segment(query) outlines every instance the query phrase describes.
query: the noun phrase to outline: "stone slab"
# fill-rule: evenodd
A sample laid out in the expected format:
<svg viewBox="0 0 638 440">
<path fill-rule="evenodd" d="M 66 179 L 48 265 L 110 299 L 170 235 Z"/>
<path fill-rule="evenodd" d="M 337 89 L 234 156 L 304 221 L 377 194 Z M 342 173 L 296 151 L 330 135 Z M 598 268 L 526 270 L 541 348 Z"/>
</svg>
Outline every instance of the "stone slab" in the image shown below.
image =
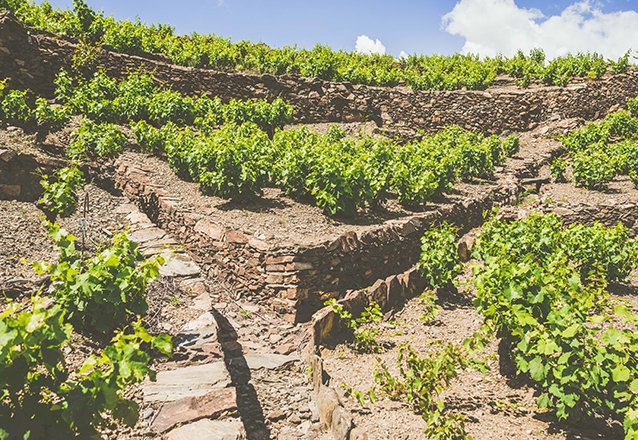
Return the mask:
<svg viewBox="0 0 638 440">
<path fill-rule="evenodd" d="M 248 366 L 251 370 L 256 370 L 264 368 L 267 369 L 274 369 L 281 368 L 300 359 L 294 355 L 284 355 L 273 353 L 269 353 L 247 352 L 244 356 Z"/>
<path fill-rule="evenodd" d="M 198 421 L 173 430 L 168 433 L 166 437 L 167 440 L 193 440 L 197 439 L 216 440 L 243 440 L 246 438 L 241 421 L 237 420 L 229 421 L 213 421 L 206 419 Z"/>
<path fill-rule="evenodd" d="M 231 384 L 231 378 L 223 361 L 219 361 L 201 365 L 189 366 L 172 370 L 158 372 L 157 377 L 155 382 L 147 381 L 143 386 L 144 401 L 149 402 L 172 402 L 183 398 L 203 396 L 216 389 L 225 388 Z"/>
<path fill-rule="evenodd" d="M 158 432 L 164 432 L 176 426 L 206 418 L 211 419 L 217 418 L 225 414 L 234 413 L 237 409 L 237 398 L 235 388 L 226 388 L 218 390 L 214 390 L 203 396 L 191 397 L 182 399 L 165 404 L 160 410 L 152 425 L 153 429 Z"/>
<path fill-rule="evenodd" d="M 173 277 L 191 277 L 200 275 L 201 271 L 200 267 L 186 254 L 179 254 L 171 252 L 165 252 L 161 254 L 165 260 L 165 264 L 160 269 L 160 273 L 162 276 Z"/>
</svg>

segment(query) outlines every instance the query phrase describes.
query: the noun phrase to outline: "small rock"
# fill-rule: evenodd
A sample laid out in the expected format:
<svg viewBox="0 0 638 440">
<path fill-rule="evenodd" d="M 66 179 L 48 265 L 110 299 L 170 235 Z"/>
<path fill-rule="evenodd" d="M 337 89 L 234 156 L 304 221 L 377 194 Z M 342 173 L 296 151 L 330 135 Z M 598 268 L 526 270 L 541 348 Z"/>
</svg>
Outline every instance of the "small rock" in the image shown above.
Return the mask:
<svg viewBox="0 0 638 440">
<path fill-rule="evenodd" d="M 348 440 L 350 437 L 350 433 L 353 427 L 352 417 L 349 412 L 342 407 L 337 407 L 334 411 L 332 417 L 331 429 L 332 435 L 334 440 Z"/>
<path fill-rule="evenodd" d="M 194 332 L 203 329 L 207 329 L 211 327 L 217 327 L 217 322 L 212 313 L 210 312 L 205 312 L 198 317 L 194 320 L 187 323 L 183 326 L 182 331 L 187 332 Z"/>
<path fill-rule="evenodd" d="M 194 279 L 186 279 L 180 283 L 180 289 L 189 294 L 194 296 L 197 295 L 203 295 L 208 294 L 208 290 L 205 283 L 203 279 L 199 278 Z"/>
<path fill-rule="evenodd" d="M 279 409 L 275 409 L 268 413 L 267 418 L 273 422 L 284 419 L 287 416 L 284 412 Z"/>
<path fill-rule="evenodd" d="M 166 235 L 164 231 L 158 228 L 152 227 L 150 228 L 142 229 L 129 234 L 129 238 L 133 241 L 139 244 L 153 240 L 157 240 L 162 238 Z"/>
<path fill-rule="evenodd" d="M 310 418 L 311 422 L 315 423 L 319 422 L 319 415 L 318 411 L 317 406 L 314 401 L 310 401 L 308 405 L 309 406 L 310 414 Z"/>
<path fill-rule="evenodd" d="M 228 421 L 212 421 L 207 419 L 203 419 L 193 423 L 180 427 L 169 432 L 166 436 L 167 440 L 191 440 L 195 439 L 218 440 L 244 440 L 246 437 L 243 428 L 242 422 L 238 420 Z"/>
<path fill-rule="evenodd" d="M 14 159 L 17 155 L 16 151 L 4 149 L 0 149 L 0 160 L 7 162 L 9 162 Z"/>
<path fill-rule="evenodd" d="M 192 308 L 196 310 L 210 310 L 212 306 L 212 300 L 209 294 L 207 293 L 203 293 L 193 300 Z"/>
<path fill-rule="evenodd" d="M 323 426 L 327 428 L 331 426 L 332 422 L 333 413 L 340 404 L 339 398 L 335 390 L 329 387 L 322 385 L 317 396 L 316 401 L 320 421 Z"/>
<path fill-rule="evenodd" d="M 356 427 L 355 426 L 350 433 L 350 440 L 368 440 L 369 438 L 368 434 L 363 429 Z"/>
<path fill-rule="evenodd" d="M 182 254 L 177 254 L 170 252 L 166 252 L 162 254 L 165 260 L 165 264 L 160 269 L 161 275 L 168 277 L 174 277 L 181 276 L 185 277 L 192 276 L 198 276 L 201 271 L 199 267 L 188 255 Z"/>
<path fill-rule="evenodd" d="M 263 368 L 270 370 L 280 368 L 298 360 L 298 357 L 289 355 L 284 355 L 273 353 L 262 353 L 250 352 L 245 355 L 245 359 L 250 369 L 255 370 Z"/>
<path fill-rule="evenodd" d="M 294 352 L 295 350 L 295 346 L 291 343 L 284 343 L 275 348 L 275 353 L 283 355 L 288 355 Z"/>
<path fill-rule="evenodd" d="M 130 222 L 129 216 L 133 214 L 132 213 L 137 211 L 137 207 L 133 204 L 129 203 L 124 203 L 120 205 L 114 210 L 115 215 L 116 214 L 127 214 L 127 218 Z M 148 223 L 150 223 L 150 220 L 148 220 Z"/>
</svg>

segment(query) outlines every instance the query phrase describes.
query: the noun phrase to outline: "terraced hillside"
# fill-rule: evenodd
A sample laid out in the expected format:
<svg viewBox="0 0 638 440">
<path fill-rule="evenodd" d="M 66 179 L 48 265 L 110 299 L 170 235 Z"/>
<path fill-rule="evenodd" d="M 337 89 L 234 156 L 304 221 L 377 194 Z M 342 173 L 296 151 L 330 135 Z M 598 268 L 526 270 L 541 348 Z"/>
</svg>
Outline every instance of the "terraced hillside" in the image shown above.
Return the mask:
<svg viewBox="0 0 638 440">
<path fill-rule="evenodd" d="M 218 438 L 231 439 L 594 438 L 638 438 L 637 332 L 638 264 L 638 71 L 624 59 L 608 62 L 590 54 L 545 63 L 538 52 L 512 59 L 416 57 L 407 61 L 327 50 L 299 51 L 251 46 L 245 54 L 224 39 L 179 37 L 169 31 L 105 17 L 77 1 L 74 10 L 56 11 L 18 0 L 0 3 L 0 48 L 0 400 L 0 438 Z M 437 83 L 426 73 L 438 68 L 450 73 Z M 329 60 L 334 70 L 320 70 Z"/>
</svg>

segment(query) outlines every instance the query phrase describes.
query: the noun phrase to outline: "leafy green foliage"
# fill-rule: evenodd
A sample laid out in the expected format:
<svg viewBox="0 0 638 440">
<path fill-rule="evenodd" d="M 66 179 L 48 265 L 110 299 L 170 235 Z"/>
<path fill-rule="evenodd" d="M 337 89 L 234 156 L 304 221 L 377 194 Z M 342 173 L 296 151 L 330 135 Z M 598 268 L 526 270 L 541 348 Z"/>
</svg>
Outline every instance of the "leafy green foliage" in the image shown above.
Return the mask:
<svg viewBox="0 0 638 440">
<path fill-rule="evenodd" d="M 503 139 L 496 136 L 484 137 L 453 126 L 414 144 L 398 145 L 372 137 L 348 138 L 342 130 L 332 126 L 325 135 L 318 135 L 307 129 L 275 130 L 291 120 L 292 108 L 281 101 L 232 101 L 227 104 L 204 96 L 194 99 L 172 91 L 159 90 L 148 75 L 133 75 L 119 82 L 100 72 L 88 80 L 73 78 L 63 71 L 56 78 L 57 95 L 72 111 L 85 114 L 101 123 L 88 121 L 80 128 L 69 150 L 70 157 L 116 157 L 125 141 L 123 135 L 105 121 L 130 122 L 138 145 L 157 154 L 165 153 L 169 163 L 179 176 L 198 182 L 205 193 L 233 199 L 247 199 L 259 195 L 266 184 L 275 184 L 294 197 L 312 200 L 328 214 L 334 216 L 354 216 L 362 208 L 381 205 L 393 190 L 404 205 L 418 208 L 425 202 L 448 191 L 457 179 L 490 178 L 496 166 L 519 149 L 516 135 Z M 194 124 L 200 132 L 180 126 Z M 259 129 L 272 135 L 272 140 L 264 136 Z"/>
<path fill-rule="evenodd" d="M 631 177 L 637 175 L 638 163 L 638 144 L 636 140 L 638 136 L 638 119 L 635 115 L 637 106 L 635 98 L 628 101 L 629 111 L 621 111 L 610 114 L 600 121 L 587 124 L 583 127 L 560 138 L 570 153 L 574 180 L 577 184 L 589 189 L 604 189 L 608 183 L 620 174 L 626 174 Z"/>
<path fill-rule="evenodd" d="M 598 222 L 591 226 L 586 226 L 575 224 L 563 230 L 562 247 L 574 265 L 578 270 L 583 280 L 589 278 L 594 274 L 602 274 L 608 282 L 617 282 L 626 279 L 632 270 L 638 266 L 638 242 L 630 238 L 628 229 L 619 223 L 615 228 L 607 228 Z"/>
<path fill-rule="evenodd" d="M 23 90 L 7 89 L 6 80 L 0 81 L 0 121 L 21 126 L 27 129 L 37 128 L 40 132 L 55 131 L 60 129 L 69 122 L 69 114 L 65 106 L 52 106 L 46 99 L 39 97 L 34 97 L 30 90 Z"/>
<path fill-rule="evenodd" d="M 13 90 L 9 90 L 4 96 L 0 105 L 0 114 L 3 120 L 12 123 L 31 123 L 34 119 L 33 110 L 27 101 L 27 91 Z"/>
<path fill-rule="evenodd" d="M 638 134 L 638 119 L 628 112 L 624 110 L 610 114 L 600 121 L 589 123 L 561 138 L 563 143 L 571 153 L 585 150 L 593 144 L 608 143 L 614 139 L 629 138 L 635 138 Z"/>
<path fill-rule="evenodd" d="M 138 321 L 129 329 L 117 333 L 110 344 L 98 356 L 90 356 L 79 370 L 71 371 L 66 367 L 63 352 L 71 337 L 72 326 L 64 321 L 65 315 L 63 307 L 45 298 L 34 296 L 26 303 L 10 303 L 0 314 L 0 438 L 89 438 L 97 435 L 97 429 L 106 423 L 109 416 L 133 427 L 138 418 L 138 406 L 124 396 L 125 386 L 142 381 L 147 376 L 154 378 L 154 373 L 149 367 L 150 358 L 149 351 L 155 350 L 168 355 L 172 349 L 170 339 L 167 335 L 150 336 Z"/>
<path fill-rule="evenodd" d="M 457 228 L 447 223 L 444 223 L 436 228 L 428 230 L 421 239 L 421 255 L 417 266 L 430 288 L 437 288 L 442 287 L 448 284 L 458 275 L 462 272 L 462 265 L 457 250 Z"/>
<path fill-rule="evenodd" d="M 48 224 L 49 234 L 54 241 L 56 249 L 61 253 L 57 263 L 35 263 L 37 272 L 48 274 L 54 283 L 52 295 L 68 312 L 69 319 L 77 328 L 87 331 L 107 335 L 127 324 L 135 317 L 146 313 L 147 307 L 145 292 L 148 283 L 159 275 L 159 265 L 164 263 L 160 256 L 146 261 L 134 242 L 130 241 L 123 233 L 113 236 L 111 245 L 90 259 L 84 260 L 75 246 L 75 238 L 56 224 Z"/>
<path fill-rule="evenodd" d="M 167 335 L 151 336 L 138 318 L 127 330 L 117 332 L 110 343 L 99 355 L 88 358 L 79 371 L 76 384 L 69 394 L 70 400 L 84 400 L 82 407 L 78 407 L 72 419 L 84 432 L 102 421 L 102 412 L 107 411 L 116 419 L 128 426 L 134 426 L 140 416 L 138 404 L 124 397 L 124 392 L 129 385 L 141 382 L 147 377 L 155 381 L 156 374 L 149 366 L 151 359 L 150 352 L 157 352 L 164 355 L 170 355 L 172 348 L 171 338 Z"/>
<path fill-rule="evenodd" d="M 383 394 L 393 400 L 405 400 L 427 422 L 426 437 L 436 439 L 462 439 L 469 438 L 464 427 L 465 418 L 459 414 L 450 414 L 446 412 L 444 400 L 440 397 L 442 392 L 447 388 L 452 380 L 458 376 L 459 372 L 471 365 L 464 350 L 451 344 L 449 344 L 423 357 L 408 345 L 401 346 L 398 358 L 398 365 L 400 377 L 394 377 L 384 363 L 379 361 L 378 367 L 375 373 L 375 380 Z"/>
<path fill-rule="evenodd" d="M 160 130 L 154 127 L 144 120 L 140 120 L 131 124 L 136 142 L 141 148 L 144 151 L 158 154 L 165 151 L 165 143 L 164 141 L 165 137 Z"/>
<path fill-rule="evenodd" d="M 577 184 L 589 189 L 603 189 L 618 173 L 618 166 L 610 155 L 602 149 L 591 150 L 575 153 L 572 158 L 572 171 L 574 180 Z"/>
<path fill-rule="evenodd" d="M 333 127 L 324 135 L 317 135 L 306 128 L 278 131 L 273 138 L 273 149 L 274 159 L 273 180 L 289 194 L 299 197 L 313 197 L 317 205 L 330 215 L 354 215 L 359 208 L 380 203 L 388 186 L 389 162 L 391 158 L 391 145 L 385 141 L 364 137 L 357 139 L 348 139 L 342 130 Z"/>
<path fill-rule="evenodd" d="M 622 307 L 615 307 L 616 319 L 624 323 L 617 328 L 611 324 L 611 316 L 599 312 L 608 311 L 611 305 L 605 290 L 607 280 L 621 280 L 637 265 L 636 242 L 628 239 L 626 230 L 621 226 L 608 230 L 599 225 L 588 227 L 579 225 L 563 229 L 557 216 L 532 214 L 529 218 L 510 223 L 494 220 L 489 222 L 477 240 L 474 250 L 475 255 L 483 260 L 484 265 L 475 267 L 477 293 L 475 304 L 489 326 L 508 338 L 518 371 L 529 376 L 543 392 L 538 399 L 539 406 L 553 409 L 559 418 L 596 414 L 624 419 L 626 438 L 633 438 L 638 427 L 635 415 L 637 382 L 631 380 L 638 372 L 637 350 L 638 345 L 637 318 Z"/>
<path fill-rule="evenodd" d="M 373 387 L 366 392 L 354 389 L 354 388 L 346 384 L 343 384 L 339 387 L 344 390 L 344 394 L 349 397 L 352 397 L 357 400 L 362 407 L 366 407 L 366 400 L 369 400 L 373 405 L 377 400 L 376 393 Z"/>
<path fill-rule="evenodd" d="M 478 178 L 493 178 L 494 167 L 502 165 L 508 156 L 519 150 L 518 137 L 512 135 L 503 140 L 497 136 L 486 137 L 452 125 L 433 135 L 427 136 L 419 142 L 398 147 L 391 165 L 391 175 L 390 186 L 397 191 L 399 201 L 407 206 L 417 207 L 427 201 L 448 191 L 457 179 L 468 181 Z"/>
<path fill-rule="evenodd" d="M 550 167 L 550 173 L 555 182 L 560 183 L 566 182 L 565 172 L 567 169 L 568 163 L 566 159 L 560 158 L 556 158 L 551 162 Z"/>
<path fill-rule="evenodd" d="M 371 55 L 332 50 L 326 46 L 318 45 L 311 49 L 300 49 L 293 47 L 272 48 L 262 43 L 241 42 L 233 43 L 228 39 L 212 35 L 193 34 L 185 36 L 177 35 L 172 27 L 163 24 L 147 26 L 139 21 L 117 20 L 89 9 L 83 1 L 74 1 L 74 10 L 56 10 L 47 3 L 39 4 L 16 0 L 5 0 L 5 6 L 13 11 L 22 21 L 36 28 L 64 35 L 73 36 L 92 44 L 101 43 L 118 50 L 137 55 L 152 53 L 166 56 L 174 63 L 192 67 L 208 67 L 220 70 L 247 71 L 280 75 L 285 73 L 336 81 L 347 81 L 355 83 L 386 86 L 406 84 L 417 90 L 429 89 L 448 90 L 463 89 L 484 89 L 490 86 L 498 74 L 508 74 L 515 78 L 520 85 L 526 87 L 534 80 L 554 85 L 565 85 L 574 77 L 599 78 L 608 71 L 621 74 L 629 69 L 629 52 L 617 60 L 606 61 L 600 54 L 577 54 L 556 58 L 548 62 L 542 50 L 534 49 L 527 55 L 521 52 L 512 58 L 498 57 L 482 59 L 475 55 L 429 56 L 413 55 L 397 59 L 390 55 Z"/>
<path fill-rule="evenodd" d="M 425 322 L 427 324 L 431 324 L 435 322 L 439 312 L 440 312 L 440 308 L 436 302 L 436 293 L 431 290 L 425 290 L 419 297 L 419 303 L 422 313 L 420 320 Z"/>
<path fill-rule="evenodd" d="M 564 253 L 576 270 L 582 275 L 580 279 L 584 282 L 595 268 L 596 275 L 608 281 L 622 281 L 632 270 L 638 266 L 636 241 L 629 238 L 629 231 L 621 223 L 613 228 L 607 228 L 597 222 L 592 226 L 575 225 L 563 227 L 558 216 L 551 214 L 545 215 L 533 214 L 525 219 L 517 222 L 491 221 L 485 225 L 473 249 L 473 256 L 486 261 L 493 257 L 503 258 L 509 256 L 512 261 L 518 261 L 528 256 L 543 261 L 555 253 Z"/>
<path fill-rule="evenodd" d="M 74 165 L 60 169 L 55 172 L 56 181 L 52 183 L 47 175 L 43 176 L 40 182 L 44 192 L 38 203 L 43 209 L 51 213 L 59 215 L 63 217 L 67 217 L 73 214 L 77 208 L 78 202 L 77 190 L 82 187 L 85 183 L 82 172 Z"/>
<path fill-rule="evenodd" d="M 124 134 L 117 126 L 107 123 L 96 123 L 86 118 L 82 124 L 74 133 L 74 139 L 67 148 L 67 156 L 73 159 L 92 159 L 115 158 L 120 155 L 124 146 L 129 142 Z"/>
<path fill-rule="evenodd" d="M 356 318 L 333 298 L 325 302 L 325 306 L 330 306 L 333 312 L 339 316 L 344 322 L 348 329 L 352 330 L 354 337 L 354 348 L 361 353 L 378 353 L 382 350 L 382 346 L 377 339 L 380 334 L 378 329 L 370 326 L 370 324 L 379 323 L 384 319 L 380 308 L 378 304 L 372 303 L 364 309 L 360 317 Z"/>
<path fill-rule="evenodd" d="M 120 81 L 110 77 L 103 72 L 97 72 L 87 80 L 81 76 L 75 77 L 62 70 L 56 78 L 56 96 L 75 113 L 82 114 L 98 122 L 124 123 L 145 121 L 157 127 L 161 127 L 169 122 L 181 126 L 194 126 L 208 134 L 212 134 L 215 128 L 224 123 L 242 124 L 249 122 L 255 123 L 262 129 L 272 134 L 275 129 L 291 121 L 292 107 L 278 98 L 271 102 L 264 100 L 234 100 L 224 105 L 218 97 L 211 99 L 204 95 L 194 98 L 170 89 L 166 90 L 156 84 L 152 76 L 145 74 L 132 74 Z"/>
<path fill-rule="evenodd" d="M 56 131 L 62 129 L 69 121 L 70 117 L 68 110 L 65 106 L 53 106 L 45 99 L 40 97 L 35 100 L 34 116 L 39 128 L 45 129 L 47 131 Z"/>
<path fill-rule="evenodd" d="M 269 141 L 265 133 L 250 122 L 241 126 L 226 125 L 207 139 L 203 148 L 196 150 L 193 158 L 196 162 L 197 171 L 191 177 L 198 178 L 203 192 L 227 198 L 240 199 L 252 198 L 260 194 L 262 189 L 266 182 L 267 176 L 265 172 L 266 166 L 263 162 L 267 157 L 265 152 L 269 145 Z"/>
</svg>

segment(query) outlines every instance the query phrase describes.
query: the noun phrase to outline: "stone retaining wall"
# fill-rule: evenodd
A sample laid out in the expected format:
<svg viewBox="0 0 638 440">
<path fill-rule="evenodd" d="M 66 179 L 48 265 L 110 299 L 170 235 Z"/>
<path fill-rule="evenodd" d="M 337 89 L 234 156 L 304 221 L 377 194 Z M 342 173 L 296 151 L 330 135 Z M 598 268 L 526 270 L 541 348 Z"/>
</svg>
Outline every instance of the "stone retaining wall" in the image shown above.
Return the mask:
<svg viewBox="0 0 638 440">
<path fill-rule="evenodd" d="M 577 224 L 591 225 L 595 222 L 599 222 L 607 227 L 615 227 L 620 221 L 625 227 L 630 228 L 630 232 L 634 237 L 638 232 L 638 207 L 635 203 L 615 204 L 610 202 L 603 205 L 576 205 L 552 207 L 544 209 L 545 212 L 554 212 L 562 218 L 565 224 Z"/>
<path fill-rule="evenodd" d="M 41 157 L 31 154 L 18 152 L 8 148 L 4 149 L 0 147 L 0 199 L 27 201 L 36 201 L 41 195 L 43 190 L 40 184 L 41 174 L 49 174 L 54 170 L 65 165 L 65 161 Z"/>
<path fill-rule="evenodd" d="M 482 213 L 496 201 L 513 201 L 519 189 L 514 176 L 510 174 L 501 175 L 498 182 L 483 186 L 478 185 L 472 195 L 447 204 L 434 205 L 431 211 L 412 215 L 403 219 L 388 221 L 362 234 L 348 232 L 331 241 L 313 247 L 271 246 L 253 236 L 211 222 L 204 216 L 180 208 L 180 198 L 149 178 L 150 171 L 122 157 L 116 163 L 114 178 L 117 186 L 140 205 L 145 213 L 159 226 L 177 236 L 181 242 L 197 255 L 198 263 L 223 279 L 236 289 L 291 315 L 298 321 L 306 321 L 313 312 L 322 306 L 320 294 L 340 296 L 349 289 L 355 289 L 372 284 L 375 280 L 407 270 L 417 261 L 420 250 L 420 237 L 434 223 L 444 219 L 463 228 L 468 228 L 482 222 Z"/>
<path fill-rule="evenodd" d="M 582 80 L 567 87 L 549 87 L 537 86 L 524 90 L 513 85 L 485 91 L 414 91 L 404 87 L 387 88 L 333 82 L 287 75 L 279 76 L 246 74 L 176 66 L 157 56 L 137 57 L 103 49 L 97 60 L 110 74 L 118 76 L 141 70 L 152 71 L 158 80 L 177 90 L 190 94 L 206 93 L 227 100 L 232 98 L 247 99 L 280 97 L 295 106 L 295 121 L 302 123 L 329 122 L 374 121 L 380 126 L 386 127 L 433 130 L 452 124 L 484 132 L 496 132 L 528 130 L 545 121 L 578 117 L 589 119 L 601 117 L 611 108 L 625 103 L 628 98 L 638 95 L 638 68 L 626 74 L 609 76 L 601 80 Z M 11 14 L 5 13 L 0 16 L 0 76 L 8 76 L 16 86 L 31 88 L 39 93 L 51 96 L 53 91 L 52 80 L 61 67 L 69 67 L 76 45 L 71 39 L 60 39 L 46 33 L 25 29 Z"/>
</svg>

